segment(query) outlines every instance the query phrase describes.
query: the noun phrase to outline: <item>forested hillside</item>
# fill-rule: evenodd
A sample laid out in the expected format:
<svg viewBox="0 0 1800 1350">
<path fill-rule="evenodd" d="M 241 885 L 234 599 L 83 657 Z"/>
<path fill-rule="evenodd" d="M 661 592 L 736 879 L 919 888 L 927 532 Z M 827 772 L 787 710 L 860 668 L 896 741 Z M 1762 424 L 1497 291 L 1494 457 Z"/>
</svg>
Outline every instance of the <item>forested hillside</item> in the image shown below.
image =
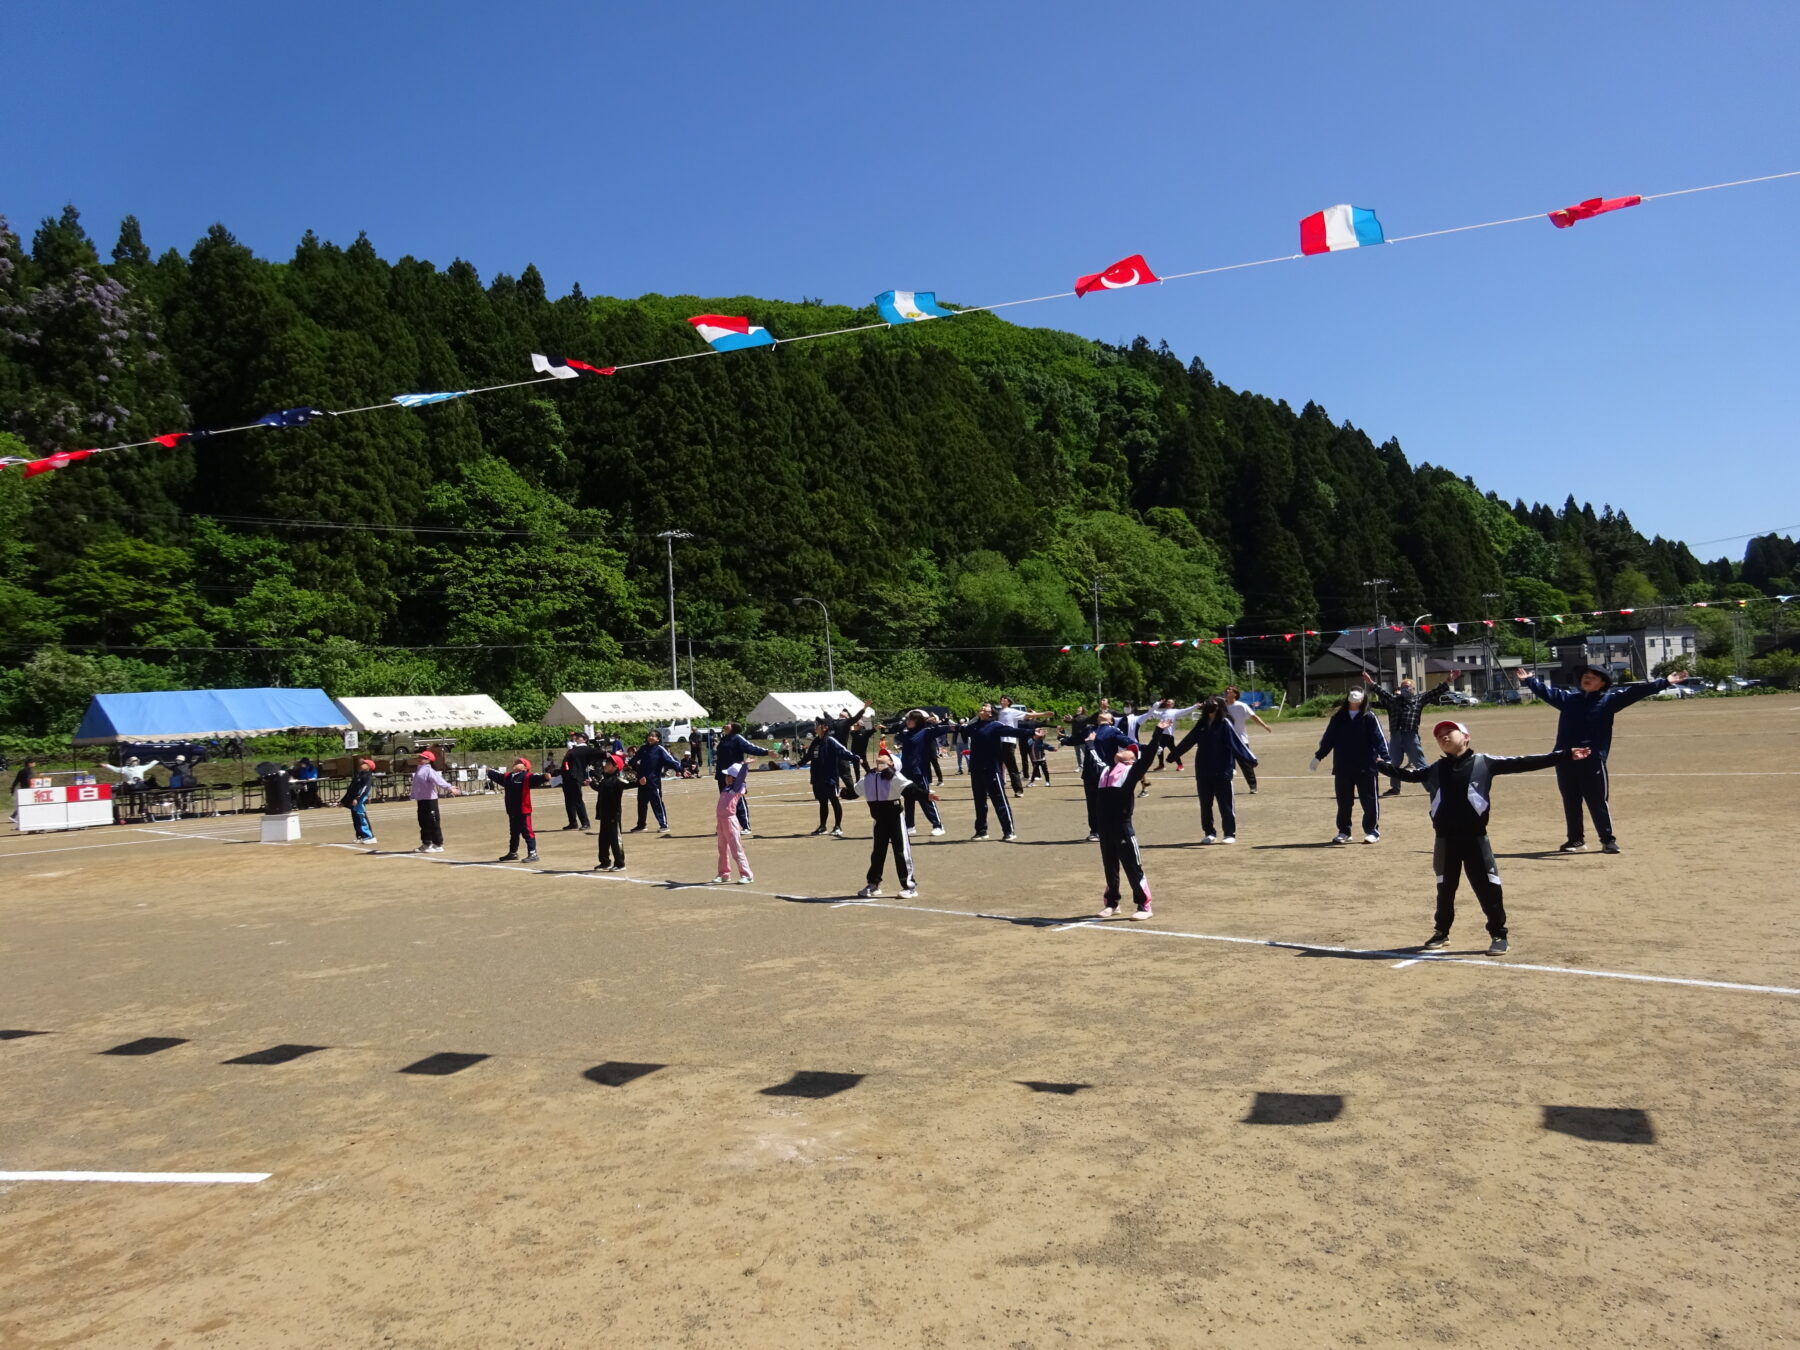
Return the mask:
<svg viewBox="0 0 1800 1350">
<path fill-rule="evenodd" d="M 1702 563 L 1680 542 L 1643 538 L 1612 508 L 1510 504 L 1327 415 L 1229 388 L 1143 339 L 1124 349 L 980 315 L 550 385 L 104 456 L 34 478 L 0 473 L 0 728 L 38 735 L 66 730 L 91 690 L 304 682 L 341 694 L 489 691 L 520 717 L 535 717 L 561 688 L 667 687 L 663 530 L 693 532 L 674 546 L 679 625 L 702 703 L 735 712 L 769 688 L 817 686 L 823 673 L 819 609 L 791 603 L 804 593 L 829 605 L 840 677 L 891 702 L 995 683 L 1044 692 L 1093 687 L 1096 656 L 1057 647 L 1092 639 L 1094 578 L 1104 639 L 1188 637 L 1369 621 L 1368 577 L 1391 578 L 1383 604 L 1393 614 L 1538 614 L 1793 588 L 1793 543 L 1756 540 L 1747 564 Z M 385 262 L 365 238 L 344 249 L 307 235 L 286 262 L 260 260 L 218 226 L 189 251 L 152 257 L 130 217 L 104 262 L 72 208 L 24 242 L 0 222 L 0 429 L 0 454 L 46 454 L 193 428 L 231 428 L 290 405 L 356 409 L 407 391 L 456 390 L 528 377 L 534 349 L 610 364 L 697 351 L 690 314 L 745 314 L 783 338 L 877 321 L 875 310 L 737 297 L 550 298 L 536 269 L 483 281 L 468 263 Z M 1125 696 L 1219 683 L 1225 654 L 1165 647 L 1108 650 L 1108 687 Z M 1279 666 L 1280 646 L 1245 653 Z"/>
</svg>

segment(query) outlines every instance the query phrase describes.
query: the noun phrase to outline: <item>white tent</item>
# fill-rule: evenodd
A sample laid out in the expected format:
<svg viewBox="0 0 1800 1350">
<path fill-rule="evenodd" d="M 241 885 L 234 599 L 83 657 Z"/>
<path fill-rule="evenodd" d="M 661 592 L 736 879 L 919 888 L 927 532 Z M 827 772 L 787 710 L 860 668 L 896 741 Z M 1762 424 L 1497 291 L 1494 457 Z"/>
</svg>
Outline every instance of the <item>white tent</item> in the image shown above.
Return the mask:
<svg viewBox="0 0 1800 1350">
<path fill-rule="evenodd" d="M 425 733 L 467 728 L 513 726 L 516 722 L 491 697 L 483 695 L 459 696 L 347 697 L 336 700 L 355 730 L 373 733 Z"/>
<path fill-rule="evenodd" d="M 707 717 L 709 713 L 682 689 L 657 691 L 563 692 L 542 719 L 543 724 L 551 726 L 580 726 L 592 723 L 651 723 L 684 722 Z"/>
<path fill-rule="evenodd" d="M 845 708 L 853 715 L 864 706 L 864 701 L 848 690 L 805 692 L 770 692 L 747 716 L 745 721 L 750 724 L 765 724 L 810 721 L 822 715 L 836 719 Z"/>
</svg>

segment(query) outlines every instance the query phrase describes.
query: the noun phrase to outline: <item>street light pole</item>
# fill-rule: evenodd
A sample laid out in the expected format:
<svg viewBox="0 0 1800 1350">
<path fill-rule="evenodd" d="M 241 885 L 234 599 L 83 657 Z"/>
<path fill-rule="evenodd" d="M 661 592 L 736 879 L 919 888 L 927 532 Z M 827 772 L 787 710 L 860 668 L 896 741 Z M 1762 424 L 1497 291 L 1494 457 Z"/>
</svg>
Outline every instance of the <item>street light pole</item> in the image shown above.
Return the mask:
<svg viewBox="0 0 1800 1350">
<path fill-rule="evenodd" d="M 1408 627 L 1411 631 L 1415 642 L 1421 646 L 1425 646 L 1418 634 L 1418 625 L 1426 618 L 1433 617 L 1432 613 L 1428 612 L 1416 617 Z M 1425 671 L 1422 662 L 1419 670 L 1420 686 L 1423 687 Z"/>
<path fill-rule="evenodd" d="M 804 603 L 810 603 L 816 605 L 821 609 L 824 629 L 824 642 L 827 670 L 827 685 L 835 692 L 836 686 L 832 652 L 828 609 L 822 601 L 810 596 L 796 596 L 791 602 L 797 607 Z"/>
<path fill-rule="evenodd" d="M 1097 664 L 1097 699 L 1104 699 L 1104 668 L 1100 632 L 1100 597 L 1103 587 L 1100 575 L 1096 573 L 1092 580 L 1092 590 L 1094 633 L 1094 648 Z"/>
<path fill-rule="evenodd" d="M 1493 660 L 1492 630 L 1488 623 L 1491 618 L 1491 601 L 1500 598 L 1500 593 L 1482 593 L 1483 605 L 1483 634 L 1485 686 L 1483 692 L 1484 697 L 1493 690 L 1495 679 Z"/>
<path fill-rule="evenodd" d="M 690 531 L 672 529 L 661 532 L 656 536 L 665 539 L 667 554 L 667 595 L 670 667 L 671 673 L 670 688 L 679 690 L 680 685 L 677 649 L 677 636 L 675 610 L 675 596 L 673 576 L 673 543 L 675 539 L 686 539 L 694 537 Z"/>
</svg>

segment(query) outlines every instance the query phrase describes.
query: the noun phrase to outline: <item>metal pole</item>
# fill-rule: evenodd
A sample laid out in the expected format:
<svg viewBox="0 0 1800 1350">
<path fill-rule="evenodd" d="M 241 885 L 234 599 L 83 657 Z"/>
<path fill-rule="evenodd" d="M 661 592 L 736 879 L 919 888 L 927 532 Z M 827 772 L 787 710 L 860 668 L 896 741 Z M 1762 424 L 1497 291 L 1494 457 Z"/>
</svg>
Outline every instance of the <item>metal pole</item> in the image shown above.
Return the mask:
<svg viewBox="0 0 1800 1350">
<path fill-rule="evenodd" d="M 1235 682 L 1235 667 L 1233 656 L 1232 625 L 1227 625 L 1226 638 L 1228 673 L 1228 682 Z"/>
<path fill-rule="evenodd" d="M 1095 574 L 1092 584 L 1094 635 L 1094 647 L 1097 664 L 1097 698 L 1104 698 L 1104 669 L 1100 643 L 1100 616 L 1099 599 L 1102 588 L 1100 575 Z"/>
<path fill-rule="evenodd" d="M 1306 633 L 1303 622 L 1300 635 L 1301 647 L 1301 664 L 1302 704 L 1308 700 L 1308 693 L 1306 643 Z"/>
<path fill-rule="evenodd" d="M 669 639 L 669 654 L 671 675 L 670 689 L 678 689 L 680 685 L 677 649 L 677 635 L 675 609 L 675 595 L 673 575 L 673 543 L 675 539 L 693 538 L 690 532 L 672 529 L 660 532 L 658 536 L 664 538 L 667 548 L 667 596 Z"/>
<path fill-rule="evenodd" d="M 1500 597 L 1498 593 L 1483 593 L 1483 645 L 1485 686 L 1483 692 L 1484 697 L 1493 690 L 1495 680 L 1491 631 L 1486 622 L 1491 618 L 1491 607 L 1489 602 Z"/>
<path fill-rule="evenodd" d="M 827 670 L 827 683 L 834 691 L 836 687 L 832 651 L 828 609 L 822 601 L 810 596 L 796 596 L 792 602 L 795 606 L 805 603 L 815 604 L 821 609 L 824 632 L 824 642 Z"/>
</svg>

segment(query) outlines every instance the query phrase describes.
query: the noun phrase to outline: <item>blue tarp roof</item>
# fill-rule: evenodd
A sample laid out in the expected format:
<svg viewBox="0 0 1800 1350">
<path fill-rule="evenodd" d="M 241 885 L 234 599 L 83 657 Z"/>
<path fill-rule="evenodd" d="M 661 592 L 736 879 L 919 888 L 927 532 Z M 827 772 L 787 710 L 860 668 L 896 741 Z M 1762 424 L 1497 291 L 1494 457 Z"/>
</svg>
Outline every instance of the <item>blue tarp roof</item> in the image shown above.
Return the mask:
<svg viewBox="0 0 1800 1350">
<path fill-rule="evenodd" d="M 349 724 L 336 704 L 320 689 L 284 688 L 95 694 L 73 740 L 76 745 L 128 742 L 176 741 L 216 736 L 242 737 L 300 730 L 349 730 Z"/>
</svg>

